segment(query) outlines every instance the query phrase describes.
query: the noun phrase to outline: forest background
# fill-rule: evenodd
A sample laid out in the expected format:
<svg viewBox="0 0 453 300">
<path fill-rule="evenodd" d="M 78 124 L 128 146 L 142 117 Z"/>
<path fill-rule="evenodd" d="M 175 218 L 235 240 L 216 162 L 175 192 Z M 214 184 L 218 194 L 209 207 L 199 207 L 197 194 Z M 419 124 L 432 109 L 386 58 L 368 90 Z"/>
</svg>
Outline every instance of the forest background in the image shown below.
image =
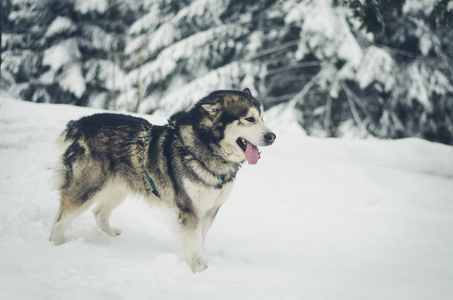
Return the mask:
<svg viewBox="0 0 453 300">
<path fill-rule="evenodd" d="M 248 87 L 272 114 L 271 118 L 282 118 L 281 122 L 297 122 L 308 135 L 326 137 L 368 137 L 389 138 L 416 137 L 453 145 L 453 54 L 452 39 L 453 1 L 445 0 L 289 0 L 285 1 L 271 0 L 250 1 L 230 0 L 143 0 L 1 0 L 1 89 L 14 97 L 33 102 L 62 103 L 165 116 L 188 107 L 211 91 L 219 89 L 241 89 Z M 288 118 L 287 110 L 292 111 L 293 120 Z"/>
</svg>

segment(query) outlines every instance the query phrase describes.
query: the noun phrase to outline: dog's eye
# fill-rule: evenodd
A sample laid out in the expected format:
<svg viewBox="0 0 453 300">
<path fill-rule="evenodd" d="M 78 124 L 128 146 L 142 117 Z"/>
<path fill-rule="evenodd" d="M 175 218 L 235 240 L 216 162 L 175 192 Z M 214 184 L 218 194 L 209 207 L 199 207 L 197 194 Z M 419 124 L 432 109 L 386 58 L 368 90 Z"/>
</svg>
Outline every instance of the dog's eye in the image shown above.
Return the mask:
<svg viewBox="0 0 453 300">
<path fill-rule="evenodd" d="M 245 118 L 245 120 L 251 123 L 254 123 L 255 122 L 255 118 L 253 117 L 247 117 L 249 118 Z"/>
</svg>

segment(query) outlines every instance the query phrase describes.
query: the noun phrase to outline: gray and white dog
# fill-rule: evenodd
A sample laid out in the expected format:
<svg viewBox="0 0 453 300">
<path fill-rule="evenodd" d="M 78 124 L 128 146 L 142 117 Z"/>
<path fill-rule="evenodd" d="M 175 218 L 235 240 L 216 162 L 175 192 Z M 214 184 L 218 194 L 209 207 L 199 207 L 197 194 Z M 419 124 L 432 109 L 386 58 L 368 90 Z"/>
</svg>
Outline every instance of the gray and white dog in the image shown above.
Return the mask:
<svg viewBox="0 0 453 300">
<path fill-rule="evenodd" d="M 69 122 L 61 137 L 65 147 L 59 174 L 61 198 L 61 203 L 52 230 L 50 239 L 57 245 L 64 243 L 64 234 L 69 224 L 92 205 L 97 204 L 93 210 L 98 226 L 110 236 L 117 236 L 121 232 L 110 227 L 109 220 L 112 211 L 130 194 L 142 195 L 151 203 L 161 203 L 174 212 L 180 228 L 179 234 L 186 261 L 194 272 L 203 271 L 207 266 L 203 259 L 203 245 L 208 231 L 212 224 L 219 209 L 231 192 L 236 175 L 242 163 L 247 160 L 249 164 L 256 164 L 260 156 L 257 146 L 266 146 L 274 143 L 276 136 L 263 122 L 263 107 L 251 94 L 249 88 L 242 91 L 222 90 L 213 92 L 198 102 L 188 111 L 179 112 L 173 115 L 166 126 L 155 126 L 143 119 L 127 115 L 113 114 L 97 114 Z"/>
</svg>

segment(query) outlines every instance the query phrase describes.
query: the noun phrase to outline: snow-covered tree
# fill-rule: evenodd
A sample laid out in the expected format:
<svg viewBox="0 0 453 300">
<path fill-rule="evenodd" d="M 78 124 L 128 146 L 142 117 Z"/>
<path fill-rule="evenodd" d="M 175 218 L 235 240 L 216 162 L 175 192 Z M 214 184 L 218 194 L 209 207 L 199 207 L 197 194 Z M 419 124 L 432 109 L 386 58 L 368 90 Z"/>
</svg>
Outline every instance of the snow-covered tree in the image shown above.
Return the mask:
<svg viewBox="0 0 453 300">
<path fill-rule="evenodd" d="M 310 59 L 319 62 L 320 67 L 301 85 L 299 93 L 288 103 L 281 105 L 293 107 L 300 111 L 298 120 L 308 134 L 324 136 L 345 136 L 349 135 L 387 137 L 417 136 L 447 143 L 453 143 L 453 126 L 452 113 L 453 103 L 450 99 L 453 75 L 451 61 L 452 55 L 448 51 L 452 31 L 445 28 L 433 28 L 429 22 L 434 5 L 427 1 L 422 3 L 410 1 L 400 8 L 388 13 L 384 19 L 378 18 L 381 25 L 364 25 L 351 16 L 351 9 L 333 1 L 311 1 L 285 1 L 284 5 L 291 6 L 289 10 L 284 9 L 285 22 L 300 28 L 300 36 L 297 49 L 294 53 L 295 61 L 293 65 L 305 67 Z M 383 2 L 387 1 L 364 1 L 365 4 Z M 362 21 L 371 22 L 366 16 Z M 371 35 L 366 31 L 376 33 Z"/>
<path fill-rule="evenodd" d="M 416 136 L 446 143 L 453 143 L 453 65 L 452 29 L 453 19 L 453 3 L 447 0 L 265 0 L 254 1 L 224 0 L 98 0 L 3 0 L 2 5 L 2 88 L 23 99 L 40 102 L 59 102 L 166 115 L 187 107 L 212 90 L 250 88 L 270 111 L 270 115 L 300 124 L 304 131 L 309 135 L 342 137 L 346 136 L 392 138 Z"/>
<path fill-rule="evenodd" d="M 28 99 L 34 101 L 50 101 L 44 87 L 37 79 L 41 66 L 39 57 L 42 47 L 39 41 L 41 40 L 49 14 L 46 10 L 46 3 L 32 0 L 6 0 L 1 2 L 2 8 L 2 76 L 0 85 L 2 88 L 7 89 L 13 94 L 24 99 Z"/>
<path fill-rule="evenodd" d="M 150 1 L 144 3 L 142 16 L 131 26 L 127 43 L 126 52 L 128 59 L 128 67 L 131 71 L 127 74 L 127 82 L 130 87 L 127 93 L 122 96 L 122 105 L 127 109 L 140 108 L 140 111 L 149 112 L 160 110 L 167 112 L 186 107 L 212 90 L 224 88 L 238 88 L 248 84 L 252 89 L 256 88 L 256 82 L 260 76 L 259 64 L 253 64 L 245 60 L 248 51 L 245 47 L 251 33 L 250 24 L 251 17 L 243 13 L 239 14 L 243 19 L 232 22 L 228 13 L 235 1 L 199 0 L 197 1 Z"/>
<path fill-rule="evenodd" d="M 124 26 L 115 25 L 120 19 L 122 24 L 133 21 L 134 1 L 120 3 L 115 0 L 94 1 L 82 0 L 7 0 L 1 7 L 9 12 L 3 21 L 4 27 L 2 46 L 4 60 L 2 64 L 2 87 L 9 90 L 9 92 L 24 99 L 37 102 L 69 103 L 102 107 L 107 107 L 116 94 L 125 75 L 118 58 L 124 45 Z"/>
</svg>

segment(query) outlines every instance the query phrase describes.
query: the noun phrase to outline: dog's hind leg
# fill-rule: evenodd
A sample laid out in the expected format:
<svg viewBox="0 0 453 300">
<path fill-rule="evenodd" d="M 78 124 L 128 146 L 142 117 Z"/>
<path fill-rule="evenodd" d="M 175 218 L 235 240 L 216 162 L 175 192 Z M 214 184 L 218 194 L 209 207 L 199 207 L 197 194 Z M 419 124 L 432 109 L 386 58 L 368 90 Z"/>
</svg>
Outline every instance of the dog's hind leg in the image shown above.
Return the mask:
<svg viewBox="0 0 453 300">
<path fill-rule="evenodd" d="M 121 231 L 118 229 L 112 229 L 109 222 L 110 217 L 113 210 L 123 202 L 126 197 L 126 192 L 117 185 L 113 183 L 109 183 L 103 190 L 97 194 L 95 198 L 97 205 L 92 211 L 94 215 L 99 228 L 106 232 L 110 236 L 114 237 L 121 234 Z"/>
<path fill-rule="evenodd" d="M 64 235 L 67 228 L 74 219 L 76 218 L 89 208 L 92 202 L 88 201 L 80 205 L 68 197 L 62 196 L 61 203 L 59 210 L 56 216 L 55 222 L 52 228 L 51 233 L 50 239 L 55 245 L 59 245 L 65 243 Z"/>
<path fill-rule="evenodd" d="M 64 235 L 66 230 L 72 221 L 88 209 L 93 203 L 97 194 L 102 190 L 105 185 L 105 180 L 102 174 L 102 166 L 94 161 L 88 160 L 83 162 L 83 156 L 80 160 L 70 163 L 68 159 L 64 161 L 63 166 L 60 172 L 60 181 L 61 204 L 54 223 L 51 234 L 50 239 L 56 245 L 64 244 Z"/>
</svg>

